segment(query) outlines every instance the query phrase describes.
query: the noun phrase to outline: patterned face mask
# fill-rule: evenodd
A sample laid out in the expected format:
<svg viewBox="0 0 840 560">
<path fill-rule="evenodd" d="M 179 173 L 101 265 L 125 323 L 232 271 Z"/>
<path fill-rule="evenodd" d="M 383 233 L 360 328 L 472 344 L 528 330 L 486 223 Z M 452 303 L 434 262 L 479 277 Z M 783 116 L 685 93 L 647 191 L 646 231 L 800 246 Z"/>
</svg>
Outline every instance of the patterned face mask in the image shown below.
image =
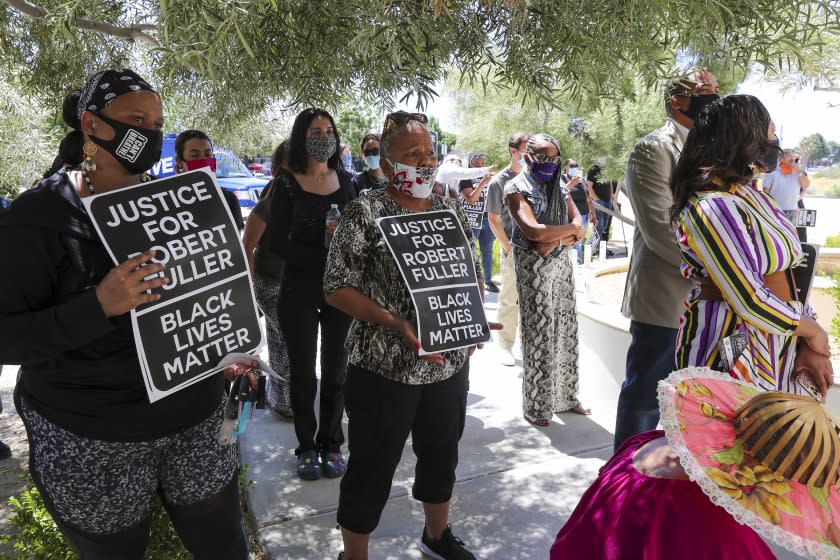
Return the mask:
<svg viewBox="0 0 840 560">
<path fill-rule="evenodd" d="M 337 151 L 337 139 L 334 137 L 310 137 L 305 139 L 305 147 L 306 153 L 314 159 L 322 163 L 327 161 Z"/>
<path fill-rule="evenodd" d="M 434 185 L 437 167 L 414 167 L 398 163 L 394 163 L 388 160 L 394 170 L 393 184 L 396 189 L 403 193 L 413 197 L 423 199 L 427 198 L 431 195 Z"/>
</svg>

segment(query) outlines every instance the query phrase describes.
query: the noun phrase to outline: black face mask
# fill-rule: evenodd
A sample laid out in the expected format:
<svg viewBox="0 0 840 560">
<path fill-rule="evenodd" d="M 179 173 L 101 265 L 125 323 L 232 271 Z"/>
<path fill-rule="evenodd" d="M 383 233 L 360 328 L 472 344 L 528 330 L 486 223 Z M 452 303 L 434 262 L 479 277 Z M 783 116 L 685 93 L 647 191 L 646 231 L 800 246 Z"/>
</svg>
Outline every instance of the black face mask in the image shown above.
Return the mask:
<svg viewBox="0 0 840 560">
<path fill-rule="evenodd" d="M 108 118 L 96 112 L 98 117 L 113 128 L 115 132 L 114 140 L 105 140 L 92 135 L 90 138 L 98 145 L 114 156 L 121 165 L 129 172 L 135 174 L 146 172 L 161 158 L 163 139 L 163 133 L 159 130 L 139 128 Z"/>
<path fill-rule="evenodd" d="M 711 94 L 694 94 L 688 95 L 690 102 L 688 109 L 686 111 L 682 111 L 685 115 L 693 121 L 697 121 L 703 109 L 715 101 L 721 99 L 718 94 L 713 93 Z"/>
<path fill-rule="evenodd" d="M 777 147 L 781 144 L 777 136 L 775 139 L 770 142 L 774 147 L 767 150 L 760 161 L 758 163 L 762 166 L 765 173 L 771 173 L 777 169 L 780 151 Z"/>
</svg>

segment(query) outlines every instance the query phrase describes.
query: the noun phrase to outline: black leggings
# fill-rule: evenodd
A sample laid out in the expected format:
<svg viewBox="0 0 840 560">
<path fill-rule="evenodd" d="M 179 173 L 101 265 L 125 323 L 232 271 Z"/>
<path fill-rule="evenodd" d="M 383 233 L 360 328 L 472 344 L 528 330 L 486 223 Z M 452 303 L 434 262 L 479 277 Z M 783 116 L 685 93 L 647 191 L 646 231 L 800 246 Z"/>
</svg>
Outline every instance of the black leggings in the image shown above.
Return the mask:
<svg viewBox="0 0 840 560">
<path fill-rule="evenodd" d="M 339 452 L 344 439 L 341 422 L 344 412 L 344 395 L 343 388 L 346 376 L 347 356 L 344 346 L 352 318 L 326 303 L 321 287 L 321 278 L 287 275 L 278 304 L 278 314 L 286 341 L 290 368 L 290 389 L 291 405 L 294 412 L 294 426 L 299 445 L 295 451 L 298 455 L 304 451 Z M 315 399 L 318 390 L 315 366 L 319 325 L 321 332 L 321 346 L 320 351 L 321 367 L 319 419 L 315 414 Z"/>
<path fill-rule="evenodd" d="M 245 560 L 249 558 L 249 550 L 241 517 L 237 473 L 222 491 L 202 502 L 183 506 L 164 504 L 174 527 L 186 548 L 196 560 Z M 57 525 L 64 536 L 82 560 L 143 560 L 150 538 L 151 519 L 148 518 L 135 527 L 117 533 L 100 535 L 83 532 L 64 523 L 54 516 Z"/>
</svg>

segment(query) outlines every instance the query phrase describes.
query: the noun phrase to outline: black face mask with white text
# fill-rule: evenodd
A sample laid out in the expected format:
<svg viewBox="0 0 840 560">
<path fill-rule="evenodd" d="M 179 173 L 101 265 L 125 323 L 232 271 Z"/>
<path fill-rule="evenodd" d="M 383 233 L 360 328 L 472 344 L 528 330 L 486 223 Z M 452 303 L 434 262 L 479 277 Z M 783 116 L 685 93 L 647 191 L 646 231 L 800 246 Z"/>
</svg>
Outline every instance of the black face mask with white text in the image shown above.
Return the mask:
<svg viewBox="0 0 840 560">
<path fill-rule="evenodd" d="M 114 156 L 117 161 L 128 171 L 134 175 L 148 171 L 161 158 L 163 141 L 163 133 L 159 130 L 139 128 L 117 121 L 96 113 L 97 117 L 109 124 L 116 134 L 112 140 L 105 140 L 92 135 L 90 137 L 93 142 Z"/>
</svg>

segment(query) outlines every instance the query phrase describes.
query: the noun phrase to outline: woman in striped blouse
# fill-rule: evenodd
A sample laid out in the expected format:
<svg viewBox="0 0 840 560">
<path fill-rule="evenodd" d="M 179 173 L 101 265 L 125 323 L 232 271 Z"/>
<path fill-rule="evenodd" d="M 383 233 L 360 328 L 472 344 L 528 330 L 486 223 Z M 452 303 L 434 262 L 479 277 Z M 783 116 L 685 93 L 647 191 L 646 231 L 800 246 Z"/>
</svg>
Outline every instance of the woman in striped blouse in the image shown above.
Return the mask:
<svg viewBox="0 0 840 560">
<path fill-rule="evenodd" d="M 697 285 L 686 301 L 686 310 L 680 323 L 676 353 L 678 367 L 705 366 L 728 370 L 733 376 L 753 383 L 766 390 L 780 390 L 799 393 L 796 375 L 806 370 L 818 385 L 824 397 L 833 378 L 827 333 L 814 320 L 812 310 L 795 298 L 790 269 L 801 262 L 803 254 L 796 230 L 770 196 L 749 186 L 754 173 L 772 171 L 776 167 L 779 151 L 774 125 L 765 107 L 757 98 L 747 95 L 732 95 L 715 102 L 706 109 L 692 127 L 671 179 L 671 189 L 674 200 L 672 215 L 684 262 L 681 269 L 684 276 L 696 280 Z M 720 346 L 721 341 L 740 332 L 747 347 L 730 363 L 725 363 Z"/>
</svg>

